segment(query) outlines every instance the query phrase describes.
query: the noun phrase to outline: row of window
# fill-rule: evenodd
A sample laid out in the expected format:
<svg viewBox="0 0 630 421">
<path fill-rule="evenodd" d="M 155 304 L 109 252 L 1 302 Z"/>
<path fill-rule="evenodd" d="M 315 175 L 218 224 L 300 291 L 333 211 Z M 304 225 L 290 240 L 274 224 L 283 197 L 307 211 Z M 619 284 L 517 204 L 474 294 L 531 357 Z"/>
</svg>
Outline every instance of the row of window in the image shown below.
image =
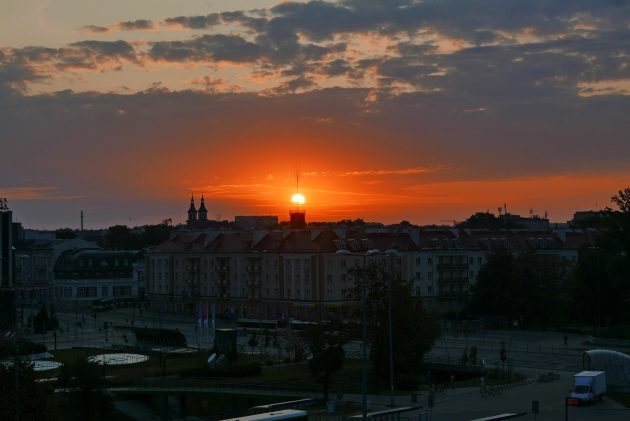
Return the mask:
<svg viewBox="0 0 630 421">
<path fill-rule="evenodd" d="M 96 286 L 76 287 L 76 298 L 96 298 L 98 290 Z M 132 290 L 131 286 L 124 285 L 122 286 L 115 286 L 111 287 L 112 295 L 113 297 L 126 296 L 132 296 Z M 74 298 L 74 291 L 73 287 L 55 287 L 55 297 L 60 298 Z M 109 296 L 110 286 L 100 286 L 100 298 L 108 298 Z"/>
</svg>

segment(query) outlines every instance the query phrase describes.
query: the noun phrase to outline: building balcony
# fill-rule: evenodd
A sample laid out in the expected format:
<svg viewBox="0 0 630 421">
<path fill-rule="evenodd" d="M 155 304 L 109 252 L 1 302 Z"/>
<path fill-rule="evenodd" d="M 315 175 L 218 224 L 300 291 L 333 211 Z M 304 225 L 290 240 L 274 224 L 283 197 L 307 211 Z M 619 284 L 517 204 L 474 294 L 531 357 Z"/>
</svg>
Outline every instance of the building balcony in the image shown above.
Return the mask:
<svg viewBox="0 0 630 421">
<path fill-rule="evenodd" d="M 468 270 L 468 264 L 464 263 L 465 264 L 457 263 L 458 264 L 450 263 L 439 263 L 437 266 L 438 270 Z"/>
<path fill-rule="evenodd" d="M 470 278 L 466 277 L 451 277 L 449 278 L 441 277 L 438 279 L 438 283 L 442 285 L 459 285 L 468 284 Z"/>
<path fill-rule="evenodd" d="M 445 300 L 461 300 L 465 299 L 468 295 L 466 292 L 460 291 L 440 291 L 438 294 L 438 299 Z"/>
</svg>

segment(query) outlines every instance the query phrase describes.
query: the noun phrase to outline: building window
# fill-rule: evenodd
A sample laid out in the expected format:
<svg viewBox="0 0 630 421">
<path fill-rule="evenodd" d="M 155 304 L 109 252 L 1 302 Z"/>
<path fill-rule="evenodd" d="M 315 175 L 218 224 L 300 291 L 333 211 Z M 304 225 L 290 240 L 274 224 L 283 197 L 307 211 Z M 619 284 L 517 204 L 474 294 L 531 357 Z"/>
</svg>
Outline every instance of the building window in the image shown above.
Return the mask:
<svg viewBox="0 0 630 421">
<path fill-rule="evenodd" d="M 107 286 L 103 286 L 102 288 L 101 286 L 101 297 L 108 297 L 108 288 Z"/>
<path fill-rule="evenodd" d="M 432 286 L 428 286 L 427 289 L 428 294 L 429 296 L 432 295 Z"/>
<path fill-rule="evenodd" d="M 432 272 L 428 272 L 428 280 L 432 280 L 433 279 L 432 274 Z"/>
<path fill-rule="evenodd" d="M 428 258 L 427 260 L 427 264 L 430 265 L 432 265 L 432 258 Z"/>
<path fill-rule="evenodd" d="M 420 286 L 416 286 L 416 290 L 415 294 L 418 296 L 422 295 L 421 294 L 421 288 Z"/>
<path fill-rule="evenodd" d="M 113 295 L 114 297 L 125 296 L 131 296 L 131 286 L 114 286 L 113 289 Z"/>
<path fill-rule="evenodd" d="M 416 258 L 416 265 L 419 266 L 421 265 L 421 258 Z"/>
<path fill-rule="evenodd" d="M 416 279 L 420 280 L 422 279 L 421 272 L 416 272 Z"/>
<path fill-rule="evenodd" d="M 346 276 L 347 275 L 343 274 L 341 276 L 341 282 L 345 282 L 346 280 Z"/>
<path fill-rule="evenodd" d="M 341 268 L 345 268 L 346 267 L 346 263 L 345 259 L 344 259 L 340 261 Z"/>
<path fill-rule="evenodd" d="M 327 280 L 328 284 L 332 284 L 333 280 L 333 279 L 332 275 L 327 275 Z"/>
<path fill-rule="evenodd" d="M 78 292 L 77 296 L 80 297 L 87 297 L 85 298 L 92 297 L 96 297 L 97 293 L 97 288 L 95 287 L 79 287 L 77 292 Z"/>
</svg>

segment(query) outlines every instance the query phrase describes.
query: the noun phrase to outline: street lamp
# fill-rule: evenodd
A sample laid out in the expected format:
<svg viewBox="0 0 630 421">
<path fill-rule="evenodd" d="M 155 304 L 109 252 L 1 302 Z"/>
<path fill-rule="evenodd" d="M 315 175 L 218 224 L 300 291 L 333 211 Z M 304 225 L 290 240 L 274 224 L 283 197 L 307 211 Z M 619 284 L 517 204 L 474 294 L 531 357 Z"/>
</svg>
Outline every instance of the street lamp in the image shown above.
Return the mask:
<svg viewBox="0 0 630 421">
<path fill-rule="evenodd" d="M 394 377 L 393 354 L 393 334 L 392 311 L 392 297 L 391 292 L 395 274 L 395 258 L 400 255 L 398 251 L 394 250 L 389 250 L 382 252 L 377 249 L 372 249 L 360 255 L 363 257 L 363 267 L 360 272 L 363 284 L 361 290 L 362 322 L 362 406 L 363 420 L 367 420 L 367 284 L 367 280 L 366 276 L 370 276 L 370 269 L 367 263 L 367 257 L 377 255 L 390 256 L 390 266 L 388 288 L 388 328 L 390 385 L 390 405 L 392 408 L 395 404 L 394 399 Z M 337 253 L 341 254 L 339 250 Z"/>
<path fill-rule="evenodd" d="M 368 375 L 367 354 L 367 275 L 369 271 L 366 262 L 366 257 L 370 254 L 371 250 L 363 254 L 357 254 L 363 257 L 363 266 L 359 267 L 355 263 L 355 275 L 361 278 L 361 313 L 362 335 L 362 382 L 361 386 L 362 400 L 362 417 L 363 421 L 367 421 L 367 412 L 368 408 L 367 393 L 367 379 Z M 338 250 L 335 254 L 343 254 L 352 255 L 352 253 L 346 250 Z"/>
<path fill-rule="evenodd" d="M 395 250 L 388 250 L 384 253 L 390 257 L 390 274 L 388 286 L 388 321 L 389 343 L 389 355 L 390 377 L 390 406 L 394 407 L 394 377 L 393 354 L 393 337 L 392 314 L 392 285 L 394 281 L 395 273 L 395 258 L 401 255 Z"/>
</svg>

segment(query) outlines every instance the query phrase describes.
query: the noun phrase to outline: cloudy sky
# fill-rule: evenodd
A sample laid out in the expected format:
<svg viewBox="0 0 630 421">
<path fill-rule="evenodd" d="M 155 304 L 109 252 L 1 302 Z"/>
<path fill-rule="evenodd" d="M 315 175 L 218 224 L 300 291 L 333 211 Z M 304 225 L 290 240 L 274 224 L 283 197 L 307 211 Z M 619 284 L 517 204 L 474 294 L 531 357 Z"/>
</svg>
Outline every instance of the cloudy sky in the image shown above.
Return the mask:
<svg viewBox="0 0 630 421">
<path fill-rule="evenodd" d="M 213 0 L 3 0 L 0 4 L 0 196 L 6 196 L 16 218 L 31 227 L 79 226 L 79 212 L 84 209 L 87 227 L 158 222 L 167 217 L 183 222 L 191 194 L 204 194 L 211 216 L 225 219 L 241 214 L 275 214 L 286 220 L 298 167 L 309 220 L 336 220 L 344 218 L 425 223 L 464 219 L 474 211 L 495 211 L 506 202 L 509 212 L 524 214 L 548 212 L 553 221 L 569 220 L 573 211 L 605 207 L 616 190 L 630 186 L 630 0 L 349 0 L 331 1 Z"/>
</svg>

